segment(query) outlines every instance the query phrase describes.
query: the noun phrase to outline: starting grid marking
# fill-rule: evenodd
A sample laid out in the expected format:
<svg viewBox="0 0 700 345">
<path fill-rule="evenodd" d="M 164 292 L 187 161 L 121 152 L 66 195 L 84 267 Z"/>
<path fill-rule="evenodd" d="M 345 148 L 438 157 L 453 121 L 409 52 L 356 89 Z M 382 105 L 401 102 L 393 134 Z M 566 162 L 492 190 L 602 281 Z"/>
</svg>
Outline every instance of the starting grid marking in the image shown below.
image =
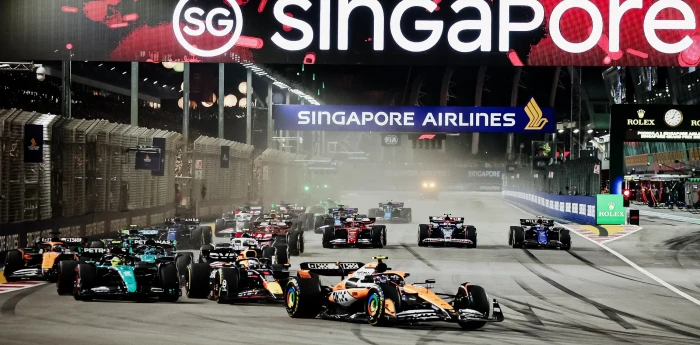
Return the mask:
<svg viewBox="0 0 700 345">
<path fill-rule="evenodd" d="M 41 281 L 25 281 L 13 282 L 11 283 L 7 282 L 1 270 L 0 273 L 0 294 L 12 292 L 29 288 L 41 285 L 47 284 L 47 282 Z"/>
<path fill-rule="evenodd" d="M 642 230 L 642 227 L 636 226 L 624 226 L 623 230 L 615 232 L 607 236 L 602 236 L 597 232 L 592 231 L 587 228 L 596 228 L 589 226 L 569 223 L 565 225 L 568 229 L 575 232 L 581 236 L 601 244 L 606 243 L 622 238 L 640 230 Z"/>
</svg>

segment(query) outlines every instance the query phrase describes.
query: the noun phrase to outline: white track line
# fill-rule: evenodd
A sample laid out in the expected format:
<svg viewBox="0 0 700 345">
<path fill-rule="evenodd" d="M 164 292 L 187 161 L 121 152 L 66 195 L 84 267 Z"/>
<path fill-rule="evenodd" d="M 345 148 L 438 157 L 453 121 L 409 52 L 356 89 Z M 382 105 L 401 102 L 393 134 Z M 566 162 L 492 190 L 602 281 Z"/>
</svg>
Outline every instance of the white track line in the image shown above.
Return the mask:
<svg viewBox="0 0 700 345">
<path fill-rule="evenodd" d="M 579 236 L 599 246 L 612 254 L 617 257 L 621 260 L 645 275 L 655 281 L 684 298 L 697 305 L 700 306 L 700 300 L 697 299 L 687 294 L 680 290 L 639 266 L 619 253 L 601 243 L 595 241 L 582 235 L 565 225 L 566 224 L 556 223 L 560 226 L 570 230 L 577 234 Z M 508 203 L 525 214 L 534 215 L 530 212 L 528 212 L 518 206 L 517 206 L 512 203 Z"/>
</svg>

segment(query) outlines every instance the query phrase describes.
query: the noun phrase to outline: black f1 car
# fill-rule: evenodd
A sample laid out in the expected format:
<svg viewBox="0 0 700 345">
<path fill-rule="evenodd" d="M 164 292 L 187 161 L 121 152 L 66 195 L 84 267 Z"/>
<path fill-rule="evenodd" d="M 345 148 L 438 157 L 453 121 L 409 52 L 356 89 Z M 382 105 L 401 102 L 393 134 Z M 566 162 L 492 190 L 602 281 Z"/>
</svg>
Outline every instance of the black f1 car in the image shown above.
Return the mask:
<svg viewBox="0 0 700 345">
<path fill-rule="evenodd" d="M 379 203 L 379 208 L 371 208 L 368 213 L 368 216 L 376 218 L 377 223 L 412 223 L 412 212 L 411 208 L 405 208 L 403 202 L 395 202 L 389 201 L 385 203 Z"/>
<path fill-rule="evenodd" d="M 236 301 L 277 300 L 282 299 L 283 292 L 279 280 L 285 281 L 289 278 L 288 264 L 280 265 L 272 265 L 267 258 L 257 257 L 258 251 L 252 249 L 243 251 L 229 247 L 221 248 L 212 248 L 206 245 L 202 250 L 202 254 L 198 263 L 192 263 L 188 266 L 186 276 L 186 293 L 189 298 L 206 298 L 214 300 L 220 303 L 232 303 Z"/>
<path fill-rule="evenodd" d="M 451 245 L 475 248 L 477 245 L 477 237 L 476 228 L 472 225 L 464 225 L 464 217 L 456 217 L 446 214 L 445 216 L 439 217 L 429 217 L 429 224 L 420 224 L 418 232 L 418 246 L 438 245 L 445 246 Z"/>
<path fill-rule="evenodd" d="M 511 226 L 508 237 L 508 243 L 514 248 L 533 246 L 544 248 L 559 248 L 568 251 L 571 247 L 571 238 L 569 230 L 561 227 L 554 227 L 554 221 L 550 219 L 545 219 L 541 216 L 535 219 L 520 219 L 520 226 Z"/>
</svg>

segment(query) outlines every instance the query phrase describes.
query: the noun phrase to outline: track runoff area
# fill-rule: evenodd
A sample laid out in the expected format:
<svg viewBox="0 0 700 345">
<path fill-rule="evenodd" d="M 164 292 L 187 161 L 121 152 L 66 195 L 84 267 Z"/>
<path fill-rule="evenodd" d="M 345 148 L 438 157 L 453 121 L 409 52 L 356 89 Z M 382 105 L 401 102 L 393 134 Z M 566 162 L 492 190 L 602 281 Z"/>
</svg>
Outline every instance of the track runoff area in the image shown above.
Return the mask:
<svg viewBox="0 0 700 345">
<path fill-rule="evenodd" d="M 364 323 L 336 322 L 318 319 L 291 319 L 281 303 L 219 305 L 212 301 L 181 298 L 177 303 L 79 302 L 70 297 L 58 296 L 54 285 L 46 284 L 0 295 L 2 344 L 32 344 L 43 338 L 59 343 L 84 344 L 121 344 L 127 340 L 150 344 L 229 344 L 233 341 L 243 344 L 266 343 L 293 344 L 422 344 L 433 342 L 448 344 L 543 344 L 547 343 L 592 344 L 642 343 L 647 344 L 700 344 L 700 307 L 641 272 L 640 268 L 693 298 L 700 297 L 698 252 L 690 250 L 676 251 L 667 248 L 663 242 L 695 232 L 691 225 L 671 220 L 651 223 L 642 230 L 605 244 L 637 268 L 592 241 L 573 235 L 572 250 L 513 249 L 507 245 L 508 226 L 518 224 L 519 218 L 533 218 L 529 211 L 504 202 L 499 193 L 441 193 L 438 201 L 419 199 L 418 193 L 351 192 L 342 196 L 347 205 L 365 210 L 389 199 L 400 200 L 413 209 L 413 224 L 388 225 L 388 246 L 382 249 L 322 249 L 320 234 L 306 233 L 306 253 L 292 258 L 293 270 L 303 261 L 372 261 L 372 256 L 385 255 L 389 267 L 410 272 L 409 283 L 436 278 L 435 291 L 454 294 L 459 284 L 466 282 L 481 285 L 491 297 L 499 301 L 505 317 L 504 323 L 490 323 L 477 331 L 464 331 L 455 324 L 425 323 L 403 327 L 374 327 Z M 417 242 L 418 223 L 443 213 L 464 216 L 467 223 L 477 227 L 478 248 L 418 247 Z M 324 283 L 334 284 L 339 278 L 325 278 Z"/>
</svg>

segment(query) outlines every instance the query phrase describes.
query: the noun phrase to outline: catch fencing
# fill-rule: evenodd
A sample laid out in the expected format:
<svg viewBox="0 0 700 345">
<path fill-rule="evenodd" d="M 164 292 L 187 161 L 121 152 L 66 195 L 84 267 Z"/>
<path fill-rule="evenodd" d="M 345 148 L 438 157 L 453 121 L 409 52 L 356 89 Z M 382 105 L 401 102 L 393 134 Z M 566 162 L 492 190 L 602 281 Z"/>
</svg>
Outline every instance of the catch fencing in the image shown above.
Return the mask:
<svg viewBox="0 0 700 345">
<path fill-rule="evenodd" d="M 550 194 L 594 196 L 601 193 L 600 160 L 592 157 L 587 157 L 568 161 L 561 164 L 547 165 L 542 169 L 534 169 L 530 166 L 518 167 L 509 170 L 504 181 L 505 185 L 511 189 L 526 191 L 542 192 Z"/>
<path fill-rule="evenodd" d="M 0 111 L 0 252 L 30 243 L 38 236 L 45 236 L 51 231 L 60 231 L 63 236 L 91 236 L 114 232 L 131 224 L 146 226 L 162 223 L 165 218 L 178 214 L 212 219 L 235 207 L 256 197 L 253 178 L 254 146 L 216 138 L 200 137 L 193 142 L 185 143 L 180 133 L 113 123 L 103 120 L 70 119 L 59 116 L 12 109 Z M 259 158 L 267 168 L 269 182 L 263 194 L 272 200 L 279 195 L 287 198 L 293 188 L 298 166 L 294 161 L 305 157 L 274 150 L 266 150 Z M 154 146 L 154 138 L 165 139 L 165 151 L 162 175 L 135 168 L 137 146 Z M 39 144 L 42 154 L 42 163 L 25 163 L 25 125 L 42 125 L 43 145 Z"/>
</svg>

